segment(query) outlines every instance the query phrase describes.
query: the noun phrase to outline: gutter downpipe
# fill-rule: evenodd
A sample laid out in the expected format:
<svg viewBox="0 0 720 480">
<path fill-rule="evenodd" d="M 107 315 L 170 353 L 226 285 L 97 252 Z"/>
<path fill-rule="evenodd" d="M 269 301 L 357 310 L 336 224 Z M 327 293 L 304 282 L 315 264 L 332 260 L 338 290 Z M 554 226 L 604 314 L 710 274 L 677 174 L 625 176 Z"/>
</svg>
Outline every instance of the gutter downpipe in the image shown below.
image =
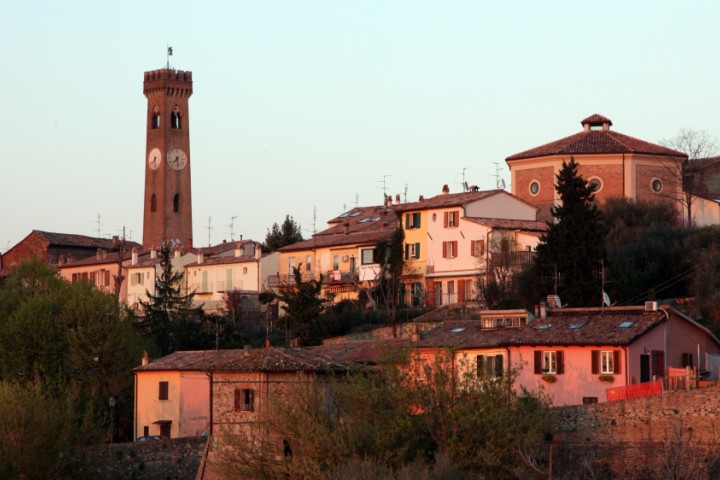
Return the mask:
<svg viewBox="0 0 720 480">
<path fill-rule="evenodd" d="M 489 242 L 490 234 L 495 230 L 491 228 L 487 230 L 486 237 L 485 251 L 486 255 L 486 279 L 485 288 L 486 290 L 489 283 L 490 277 L 490 246 Z"/>
<path fill-rule="evenodd" d="M 138 379 L 136 371 L 134 374 L 134 415 L 133 442 L 135 442 L 137 438 L 138 410 L 137 408 L 138 404 Z"/>
<path fill-rule="evenodd" d="M 209 379 L 209 404 L 210 408 L 209 417 L 209 427 L 210 435 L 214 434 L 213 429 L 213 372 L 209 371 L 204 372 Z"/>
</svg>

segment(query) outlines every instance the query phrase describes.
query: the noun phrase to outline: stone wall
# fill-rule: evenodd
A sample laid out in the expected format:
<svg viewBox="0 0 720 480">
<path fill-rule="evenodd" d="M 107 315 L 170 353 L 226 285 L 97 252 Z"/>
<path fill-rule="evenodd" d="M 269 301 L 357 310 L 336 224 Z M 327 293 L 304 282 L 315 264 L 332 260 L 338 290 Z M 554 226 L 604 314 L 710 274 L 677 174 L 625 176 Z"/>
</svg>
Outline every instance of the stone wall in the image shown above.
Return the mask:
<svg viewBox="0 0 720 480">
<path fill-rule="evenodd" d="M 100 480 L 195 480 L 207 442 L 208 437 L 187 437 L 146 442 L 128 443 L 122 443 L 102 446 L 86 452 L 84 477 Z"/>
<path fill-rule="evenodd" d="M 642 471 L 658 473 L 660 469 L 676 471 L 683 474 L 674 478 L 708 478 L 708 469 L 714 473 L 720 462 L 720 387 L 709 387 L 688 391 L 669 392 L 658 396 L 589 405 L 557 408 L 557 431 L 554 438 L 556 461 L 560 469 L 573 465 L 585 465 L 586 469 L 610 467 L 625 478 Z"/>
</svg>

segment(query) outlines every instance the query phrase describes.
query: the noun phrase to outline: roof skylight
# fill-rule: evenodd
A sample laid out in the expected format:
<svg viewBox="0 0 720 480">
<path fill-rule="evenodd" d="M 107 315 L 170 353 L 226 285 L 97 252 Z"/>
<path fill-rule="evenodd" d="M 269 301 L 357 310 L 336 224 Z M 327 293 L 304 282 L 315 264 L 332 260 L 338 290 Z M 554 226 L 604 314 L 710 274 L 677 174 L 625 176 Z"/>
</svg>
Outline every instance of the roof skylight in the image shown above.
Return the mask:
<svg viewBox="0 0 720 480">
<path fill-rule="evenodd" d="M 466 329 L 463 327 L 461 328 L 455 328 L 450 331 L 453 333 L 459 333 L 464 331 Z"/>
<path fill-rule="evenodd" d="M 349 215 L 352 217 L 355 217 L 360 215 L 362 212 L 363 211 L 358 211 L 356 212 L 355 212 Z"/>
<path fill-rule="evenodd" d="M 632 321 L 624 321 L 617 326 L 620 328 L 628 328 L 634 324 L 634 322 Z"/>
<path fill-rule="evenodd" d="M 535 327 L 536 330 L 547 330 L 551 328 L 552 327 L 552 323 L 544 323 L 546 324 L 542 324 Z"/>
<path fill-rule="evenodd" d="M 346 212 L 344 213 L 340 215 L 339 214 L 339 218 L 344 218 L 348 216 L 349 216 L 349 212 Z"/>
<path fill-rule="evenodd" d="M 371 220 L 370 219 L 369 217 L 367 218 L 362 219 L 357 223 L 365 223 Z"/>
<path fill-rule="evenodd" d="M 587 322 L 573 322 L 575 323 L 571 323 L 569 326 L 570 329 L 579 329 L 585 326 Z"/>
</svg>

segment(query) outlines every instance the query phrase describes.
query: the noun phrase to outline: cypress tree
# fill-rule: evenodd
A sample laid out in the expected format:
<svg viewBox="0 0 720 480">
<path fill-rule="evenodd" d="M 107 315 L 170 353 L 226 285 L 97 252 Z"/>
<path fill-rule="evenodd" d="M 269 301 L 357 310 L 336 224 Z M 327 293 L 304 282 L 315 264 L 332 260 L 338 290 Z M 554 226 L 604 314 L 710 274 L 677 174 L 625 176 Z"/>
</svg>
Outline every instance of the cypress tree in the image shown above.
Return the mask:
<svg viewBox="0 0 720 480">
<path fill-rule="evenodd" d="M 540 282 L 542 295 L 554 293 L 556 281 L 558 294 L 562 299 L 563 303 L 574 307 L 599 306 L 602 298 L 602 287 L 599 273 L 601 262 L 605 256 L 605 231 L 598 208 L 594 201 L 594 188 L 578 174 L 578 165 L 572 157 L 570 162 L 564 162 L 560 171 L 556 176 L 556 190 L 560 197 L 561 203 L 550 210 L 555 221 L 550 223 L 537 248 L 534 267 L 536 278 Z"/>
</svg>

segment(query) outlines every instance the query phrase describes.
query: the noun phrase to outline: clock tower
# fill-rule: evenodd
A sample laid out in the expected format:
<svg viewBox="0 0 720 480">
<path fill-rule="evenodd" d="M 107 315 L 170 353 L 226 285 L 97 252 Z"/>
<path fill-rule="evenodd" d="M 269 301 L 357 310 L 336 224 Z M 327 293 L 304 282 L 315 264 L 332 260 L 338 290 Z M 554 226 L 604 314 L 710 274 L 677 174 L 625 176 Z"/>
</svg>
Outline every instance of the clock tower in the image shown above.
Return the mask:
<svg viewBox="0 0 720 480">
<path fill-rule="evenodd" d="M 163 241 L 179 240 L 184 248 L 192 249 L 192 216 L 189 132 L 189 118 L 188 101 L 192 93 L 192 73 L 167 68 L 144 73 L 143 92 L 148 101 L 147 115 L 143 240 L 143 247 L 159 247 Z"/>
</svg>

